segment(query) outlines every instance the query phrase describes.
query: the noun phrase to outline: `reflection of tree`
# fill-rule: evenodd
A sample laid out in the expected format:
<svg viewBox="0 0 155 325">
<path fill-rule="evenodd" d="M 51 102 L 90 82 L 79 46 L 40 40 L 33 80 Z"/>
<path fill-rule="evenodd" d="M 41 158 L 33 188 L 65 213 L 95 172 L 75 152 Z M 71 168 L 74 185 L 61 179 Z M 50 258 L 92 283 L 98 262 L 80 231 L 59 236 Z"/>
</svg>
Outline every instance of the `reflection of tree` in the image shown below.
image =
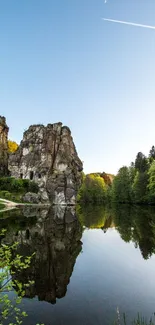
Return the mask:
<svg viewBox="0 0 155 325">
<path fill-rule="evenodd" d="M 37 295 L 39 300 L 44 300 L 52 303 L 56 303 L 56 298 L 60 298 L 66 295 L 67 287 L 71 277 L 76 259 L 82 248 L 82 244 L 80 240 L 82 235 L 82 228 L 75 214 L 74 208 L 69 209 L 64 207 L 60 208 L 56 207 L 52 207 L 48 210 L 37 211 L 37 219 L 35 224 L 27 226 L 24 230 L 21 230 L 12 234 L 12 241 L 16 240 L 20 243 L 18 251 L 19 254 L 24 256 L 31 255 L 35 252 L 30 269 L 23 270 L 19 274 L 15 274 L 14 280 L 16 279 L 22 283 L 27 283 L 28 279 L 35 282 L 30 288 L 25 288 L 25 296 L 31 298 L 35 297 Z M 4 240 L 7 241 L 11 233 L 7 233 Z M 30 210 L 25 213 L 29 216 Z M 32 219 L 25 217 L 27 219 Z"/>
<path fill-rule="evenodd" d="M 132 217 L 131 206 L 129 205 L 114 205 L 112 210 L 113 212 L 113 217 L 116 229 L 117 229 L 120 234 L 121 238 L 126 242 L 128 242 L 131 240 L 132 234 Z"/>
<path fill-rule="evenodd" d="M 110 208 L 103 206 L 94 206 L 90 205 L 86 206 L 78 206 L 77 211 L 79 219 L 82 225 L 88 228 L 99 228 L 106 232 L 108 228 L 115 226 L 119 233 L 122 239 L 126 242 L 134 241 L 135 246 L 140 248 L 142 255 L 144 259 L 148 259 L 151 255 L 155 253 L 155 208 L 152 207 L 124 205 L 117 204 L 119 205 L 114 205 Z"/>
<path fill-rule="evenodd" d="M 154 208 L 146 208 L 136 207 L 134 210 L 133 229 L 132 240 L 136 243 L 134 244 L 138 244 L 142 254 L 144 258 L 145 259 L 149 258 L 154 252 L 155 254 L 155 212 Z"/>
<path fill-rule="evenodd" d="M 133 207 L 124 205 L 118 206 L 113 207 L 113 213 L 114 221 L 115 225 L 121 236 L 121 238 L 127 242 L 131 240 L 135 243 L 135 247 L 139 246 L 141 252 L 144 259 L 148 259 L 155 251 L 155 209 L 150 207 L 150 208 L 146 207 L 134 206 Z"/>
<path fill-rule="evenodd" d="M 79 206 L 77 207 L 77 211 L 78 217 L 82 225 L 88 228 L 92 228 L 91 229 L 95 228 L 99 228 L 106 229 L 112 226 L 112 218 L 110 212 L 111 211 L 104 206 L 99 206 L 89 205 L 87 206 Z"/>
</svg>

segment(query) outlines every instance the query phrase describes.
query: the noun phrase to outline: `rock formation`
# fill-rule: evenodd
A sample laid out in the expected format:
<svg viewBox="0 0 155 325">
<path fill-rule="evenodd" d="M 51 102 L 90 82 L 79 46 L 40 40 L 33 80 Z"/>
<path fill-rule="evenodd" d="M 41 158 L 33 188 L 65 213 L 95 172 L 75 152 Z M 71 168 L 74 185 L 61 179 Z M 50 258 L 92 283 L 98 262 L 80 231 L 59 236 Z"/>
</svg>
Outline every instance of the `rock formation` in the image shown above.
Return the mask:
<svg viewBox="0 0 155 325">
<path fill-rule="evenodd" d="M 35 211 L 35 209 L 28 206 L 24 208 L 24 220 L 29 220 L 29 225 L 25 226 L 25 230 L 15 231 L 14 235 L 7 232 L 4 242 L 9 243 L 17 241 L 19 245 L 17 253 L 23 256 L 30 256 L 35 252 L 30 268 L 22 270 L 22 272 L 18 270 L 15 273 L 13 280 L 17 280 L 24 285 L 26 283 L 30 280 L 35 282 L 31 287 L 25 287 L 25 296 L 31 298 L 38 296 L 38 300 L 43 300 L 52 303 L 56 303 L 56 299 L 64 297 L 72 274 L 76 259 L 82 248 L 82 243 L 80 240 L 82 236 L 82 228 L 77 218 L 76 217 L 74 207 L 53 206 L 48 210 L 44 209 Z M 35 225 L 30 225 L 30 219 L 35 217 L 34 215 L 38 216 Z"/>
<path fill-rule="evenodd" d="M 68 204 L 73 205 L 76 201 L 76 195 L 81 182 L 82 163 L 78 157 L 74 143 L 71 134 L 70 130 L 67 126 L 62 126 L 62 123 L 57 123 L 53 124 L 48 124 L 46 127 L 42 125 L 31 125 L 28 130 L 24 132 L 23 139 L 17 151 L 9 157 L 9 168 L 11 175 L 17 178 L 26 178 L 34 181 L 38 183 L 40 190 L 40 197 L 42 202 L 50 202 L 56 204 Z"/>
<path fill-rule="evenodd" d="M 6 121 L 5 117 L 0 116 L 0 176 L 6 176 L 8 172 L 8 131 L 9 129 L 7 125 L 6 126 Z"/>
</svg>

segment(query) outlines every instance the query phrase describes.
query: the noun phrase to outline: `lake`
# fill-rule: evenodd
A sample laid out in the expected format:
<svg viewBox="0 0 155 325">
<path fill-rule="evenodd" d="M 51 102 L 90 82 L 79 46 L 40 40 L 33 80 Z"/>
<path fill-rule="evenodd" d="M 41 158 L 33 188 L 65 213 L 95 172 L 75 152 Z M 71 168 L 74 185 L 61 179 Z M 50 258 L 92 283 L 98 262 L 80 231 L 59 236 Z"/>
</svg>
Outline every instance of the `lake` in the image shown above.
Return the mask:
<svg viewBox="0 0 155 325">
<path fill-rule="evenodd" d="M 8 244 L 18 241 L 19 245 L 18 252 L 22 255 L 30 255 L 35 252 L 30 269 L 24 270 L 14 277 L 24 283 L 29 279 L 34 281 L 33 285 L 26 289 L 26 296 L 24 300 L 24 309 L 29 315 L 24 321 L 24 325 L 42 323 L 49 325 L 107 325 L 112 324 L 116 317 L 116 312 L 118 308 L 121 314 L 126 313 L 128 323 L 137 316 L 138 312 L 148 318 L 154 313 L 155 309 L 155 209 L 150 207 L 132 207 L 124 205 L 111 207 L 79 207 L 75 208 L 53 207 L 46 209 L 26 207 L 22 209 L 1 214 L 0 227 L 8 230 L 2 241 Z"/>
</svg>

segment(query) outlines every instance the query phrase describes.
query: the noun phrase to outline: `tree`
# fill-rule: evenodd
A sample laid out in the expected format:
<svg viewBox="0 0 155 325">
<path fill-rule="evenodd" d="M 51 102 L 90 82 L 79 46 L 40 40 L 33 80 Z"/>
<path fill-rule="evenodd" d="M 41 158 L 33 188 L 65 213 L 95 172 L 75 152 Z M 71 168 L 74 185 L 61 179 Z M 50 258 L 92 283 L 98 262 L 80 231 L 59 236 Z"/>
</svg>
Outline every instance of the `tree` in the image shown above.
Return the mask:
<svg viewBox="0 0 155 325">
<path fill-rule="evenodd" d="M 147 202 L 147 198 L 148 190 L 147 192 L 148 178 L 148 173 L 146 172 L 141 172 L 137 171 L 135 177 L 134 181 L 133 186 L 134 199 L 136 203 L 145 203 Z"/>
<path fill-rule="evenodd" d="M 101 176 L 103 178 L 106 185 L 111 186 L 112 182 L 112 176 L 113 178 L 115 177 L 104 172 L 100 174 L 100 178 Z"/>
<path fill-rule="evenodd" d="M 118 173 L 113 182 L 112 188 L 113 192 L 112 197 L 113 195 L 113 200 L 122 203 L 130 203 L 132 198 L 131 192 L 132 190 L 131 184 L 130 173 L 128 167 L 125 166 L 121 168 L 120 169 Z"/>
<path fill-rule="evenodd" d="M 149 163 L 151 164 L 155 159 L 155 146 L 152 146 L 149 152 Z"/>
<path fill-rule="evenodd" d="M 152 147 L 149 153 L 149 157 L 154 159 L 153 160 L 155 159 L 155 146 L 152 146 Z"/>
<path fill-rule="evenodd" d="M 81 187 L 78 194 L 78 201 L 84 202 L 95 203 L 100 203 L 105 202 L 106 198 L 106 186 L 103 178 L 100 177 L 93 174 L 88 174 L 84 179 Z"/>
<path fill-rule="evenodd" d="M 143 172 L 147 171 L 149 167 L 148 160 L 142 152 L 139 152 L 136 157 L 135 163 L 135 167 L 139 172 Z"/>
<path fill-rule="evenodd" d="M 155 203 L 155 160 L 154 160 L 151 165 L 148 172 L 148 178 L 149 176 L 148 185 L 148 201 L 151 203 Z"/>
<path fill-rule="evenodd" d="M 18 144 L 14 141 L 8 140 L 8 152 L 10 153 L 14 153 L 18 148 Z"/>
<path fill-rule="evenodd" d="M 129 168 L 129 174 L 130 176 L 131 184 L 133 184 L 136 173 L 136 171 L 134 163 L 132 162 Z"/>
</svg>

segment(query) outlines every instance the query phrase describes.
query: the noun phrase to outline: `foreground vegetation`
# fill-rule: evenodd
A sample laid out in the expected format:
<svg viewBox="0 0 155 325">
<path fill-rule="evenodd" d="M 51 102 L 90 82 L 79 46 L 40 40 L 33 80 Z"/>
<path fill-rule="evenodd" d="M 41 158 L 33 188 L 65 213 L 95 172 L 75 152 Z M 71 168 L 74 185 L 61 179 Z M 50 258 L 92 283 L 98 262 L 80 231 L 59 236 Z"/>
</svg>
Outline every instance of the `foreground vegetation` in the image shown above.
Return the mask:
<svg viewBox="0 0 155 325">
<path fill-rule="evenodd" d="M 150 318 L 148 322 L 144 317 L 142 317 L 139 313 L 138 316 L 129 324 L 132 325 L 155 325 L 154 320 L 155 322 L 155 314 L 154 312 L 153 317 Z M 128 323 L 126 315 L 124 314 L 121 316 L 118 308 L 117 311 L 117 315 L 116 319 L 117 318 L 115 322 L 114 321 L 114 325 L 127 325 L 130 323 Z"/>
<path fill-rule="evenodd" d="M 13 245 L 8 245 L 1 242 L 0 249 L 0 305 L 1 309 L 0 318 L 0 324 L 3 325 L 8 319 L 9 325 L 16 325 L 22 324 L 23 318 L 27 316 L 26 312 L 21 309 L 21 304 L 23 296 L 24 298 L 25 292 L 24 287 L 29 287 L 33 284 L 32 281 L 26 280 L 28 281 L 24 285 L 19 282 L 14 276 L 17 272 L 18 275 L 24 269 L 29 268 L 31 264 L 31 260 L 33 256 L 27 257 L 29 256 L 23 257 L 18 254 L 18 244 L 16 241 Z M 9 292 L 14 290 L 15 292 L 14 298 L 9 298 Z M 2 228 L 0 237 L 3 238 L 5 233 L 6 232 Z"/>
</svg>

